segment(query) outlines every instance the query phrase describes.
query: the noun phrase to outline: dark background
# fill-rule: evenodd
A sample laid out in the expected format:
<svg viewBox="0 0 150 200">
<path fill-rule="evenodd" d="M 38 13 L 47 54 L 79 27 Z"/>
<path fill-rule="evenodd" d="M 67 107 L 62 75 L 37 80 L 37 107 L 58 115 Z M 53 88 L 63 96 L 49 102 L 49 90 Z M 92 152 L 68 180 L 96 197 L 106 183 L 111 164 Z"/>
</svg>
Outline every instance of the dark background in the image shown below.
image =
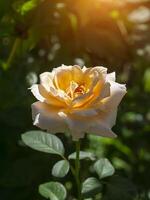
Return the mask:
<svg viewBox="0 0 150 200">
<path fill-rule="evenodd" d="M 108 180 L 113 186 L 108 184 L 102 191 L 102 198 L 98 197 L 96 199 L 113 200 L 146 200 L 150 199 L 150 1 L 104 0 L 27 0 L 0 0 L 0 200 L 38 200 L 43 199 L 38 193 L 38 184 L 55 179 L 51 177 L 51 166 L 56 162 L 57 157 L 34 151 L 24 145 L 21 141 L 21 134 L 26 131 L 37 129 L 32 125 L 31 112 L 30 106 L 35 100 L 28 89 L 32 84 L 37 82 L 39 74 L 46 71 L 51 71 L 53 67 L 57 67 L 63 64 L 69 65 L 74 64 L 85 65 L 88 67 L 99 65 L 107 67 L 109 72 L 116 71 L 118 82 L 126 83 L 128 92 L 121 104 L 119 108 L 117 122 L 113 130 L 118 135 L 118 139 L 104 139 L 100 137 L 90 136 L 85 139 L 82 143 L 82 149 L 87 149 L 94 152 L 99 156 L 105 156 L 110 159 L 116 169 L 116 174 Z M 74 146 L 71 139 L 60 134 L 59 136 L 63 141 L 68 154 L 74 151 Z M 82 163 L 82 176 L 87 178 L 89 162 Z M 71 188 L 71 173 L 66 178 L 62 179 L 63 183 L 69 188 Z M 72 193 L 76 193 L 74 185 L 72 187 Z M 68 199 L 74 199 L 68 193 Z"/>
</svg>

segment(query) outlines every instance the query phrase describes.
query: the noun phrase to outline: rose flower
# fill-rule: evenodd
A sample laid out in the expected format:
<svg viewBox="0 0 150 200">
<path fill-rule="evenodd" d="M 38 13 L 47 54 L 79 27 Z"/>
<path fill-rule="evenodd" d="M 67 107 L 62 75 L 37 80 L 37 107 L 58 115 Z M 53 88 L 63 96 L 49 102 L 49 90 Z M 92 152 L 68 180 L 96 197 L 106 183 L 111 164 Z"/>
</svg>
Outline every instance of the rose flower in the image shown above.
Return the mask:
<svg viewBox="0 0 150 200">
<path fill-rule="evenodd" d="M 91 68 L 81 67 L 76 65 L 72 66 L 68 66 L 62 65 L 61 67 L 55 68 L 50 72 L 45 72 L 40 75 L 40 84 L 34 84 L 31 88 L 32 94 L 39 100 L 32 104 L 32 115 L 35 125 L 51 133 L 64 132 L 69 132 L 72 136 L 73 140 L 78 140 L 79 138 L 83 138 L 85 133 L 95 134 L 106 137 L 114 137 L 116 136 L 111 129 L 115 124 L 117 112 L 117 108 L 121 100 L 126 93 L 126 89 L 125 85 L 115 82 L 115 72 L 107 74 L 107 68 L 102 67 L 100 66 Z"/>
</svg>

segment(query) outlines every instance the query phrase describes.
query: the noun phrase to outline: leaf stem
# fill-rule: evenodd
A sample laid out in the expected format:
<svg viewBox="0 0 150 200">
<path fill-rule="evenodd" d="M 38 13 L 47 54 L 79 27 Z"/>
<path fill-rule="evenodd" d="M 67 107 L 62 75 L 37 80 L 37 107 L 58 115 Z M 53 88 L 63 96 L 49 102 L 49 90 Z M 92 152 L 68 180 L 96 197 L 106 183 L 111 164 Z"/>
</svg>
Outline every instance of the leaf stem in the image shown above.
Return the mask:
<svg viewBox="0 0 150 200">
<path fill-rule="evenodd" d="M 16 54 L 17 50 L 18 46 L 19 47 L 21 39 L 20 38 L 16 38 L 15 40 L 12 48 L 8 58 L 4 66 L 5 69 L 8 69 L 10 66 Z"/>
<path fill-rule="evenodd" d="M 80 158 L 79 160 L 80 156 L 80 140 L 76 141 L 76 154 L 75 165 L 75 169 L 71 164 L 70 167 L 71 171 L 73 175 L 75 178 L 77 186 L 78 196 L 78 200 L 82 200 L 81 191 L 80 175 Z M 60 154 L 60 155 L 64 160 L 68 161 L 68 159 L 64 156 Z"/>
<path fill-rule="evenodd" d="M 76 142 L 76 153 L 75 168 L 75 174 L 77 186 L 78 194 L 78 200 L 79 200 L 83 199 L 81 197 L 81 190 L 80 175 L 80 162 L 79 158 L 80 154 L 79 156 L 80 152 L 80 140 L 79 140 L 77 141 Z"/>
</svg>

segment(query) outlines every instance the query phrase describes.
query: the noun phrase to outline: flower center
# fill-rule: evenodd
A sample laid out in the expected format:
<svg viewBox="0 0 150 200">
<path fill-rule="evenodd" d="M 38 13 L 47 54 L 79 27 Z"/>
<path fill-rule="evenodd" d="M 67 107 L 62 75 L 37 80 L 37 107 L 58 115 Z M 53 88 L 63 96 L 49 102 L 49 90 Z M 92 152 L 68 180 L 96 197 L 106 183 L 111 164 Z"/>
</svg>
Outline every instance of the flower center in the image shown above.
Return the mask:
<svg viewBox="0 0 150 200">
<path fill-rule="evenodd" d="M 73 99 L 85 93 L 86 92 L 86 88 L 85 88 L 84 84 L 79 84 L 79 86 L 76 82 L 72 81 L 71 82 L 69 88 L 67 88 L 66 92 L 68 96 L 72 99 Z"/>
<path fill-rule="evenodd" d="M 74 93 L 79 94 L 84 94 L 85 92 L 85 88 L 84 84 L 79 85 L 75 90 Z"/>
</svg>

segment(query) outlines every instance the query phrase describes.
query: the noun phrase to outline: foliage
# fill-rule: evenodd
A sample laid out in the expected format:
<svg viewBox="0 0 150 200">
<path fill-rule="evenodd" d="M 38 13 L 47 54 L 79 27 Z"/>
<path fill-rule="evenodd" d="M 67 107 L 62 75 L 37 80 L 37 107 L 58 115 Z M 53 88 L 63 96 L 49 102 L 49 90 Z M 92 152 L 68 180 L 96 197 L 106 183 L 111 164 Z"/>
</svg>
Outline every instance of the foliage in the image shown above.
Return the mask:
<svg viewBox="0 0 150 200">
<path fill-rule="evenodd" d="M 50 170 L 58 161 L 54 156 L 27 148 L 21 140 L 21 133 L 33 129 L 30 110 L 30 105 L 34 101 L 27 89 L 33 84 L 37 82 L 38 74 L 44 71 L 49 71 L 54 67 L 64 64 L 77 64 L 89 66 L 100 65 L 109 66 L 109 71 L 115 70 L 119 75 L 118 80 L 127 84 L 128 92 L 126 97 L 119 110 L 119 114 L 117 120 L 117 124 L 114 128 L 114 132 L 118 134 L 118 138 L 114 140 L 101 138 L 94 136 L 88 136 L 85 143 L 82 144 L 82 150 L 90 153 L 88 154 L 81 153 L 83 160 L 81 160 L 82 170 L 82 177 L 87 188 L 92 180 L 95 184 L 94 193 L 100 180 L 101 186 L 101 194 L 96 194 L 93 199 L 115 200 L 124 198 L 126 200 L 145 200 L 149 199 L 150 155 L 150 148 L 149 144 L 150 140 L 150 102 L 149 104 L 150 57 L 149 18 L 147 12 L 150 7 L 149 1 L 114 1 L 109 4 L 109 1 L 85 0 L 69 1 L 71 0 L 41 0 L 37 1 L 33 0 L 0 0 L 0 7 L 0 111 L 1 109 L 0 118 L 1 135 L 0 146 L 0 186 L 1 198 L 5 200 L 13 198 L 15 200 L 36 200 L 45 199 L 38 195 L 37 189 L 39 185 L 52 181 L 57 182 L 57 177 L 52 177 Z M 101 181 L 91 165 L 95 162 L 95 158 L 99 158 L 107 157 L 116 169 L 116 174 Z M 66 175 L 65 178 L 60 178 L 68 191 L 68 200 L 73 199 L 76 194 L 74 182 L 71 177 L 70 172 Z M 70 155 L 74 150 L 73 144 L 60 134 L 60 136 L 66 148 L 65 155 Z M 69 162 L 73 164 L 74 160 L 70 158 Z M 90 179 L 86 176 L 90 173 Z"/>
<path fill-rule="evenodd" d="M 64 152 L 63 145 L 57 136 L 55 136 L 49 133 L 47 133 L 40 131 L 31 131 L 23 134 L 22 137 L 23 142 L 28 146 L 36 150 L 51 154 L 58 154 L 61 158 L 65 159 L 59 161 L 53 166 L 52 171 L 52 175 L 58 178 L 61 178 L 66 176 L 69 171 L 70 168 L 71 170 L 73 175 L 77 178 L 75 172 L 75 170 L 73 166 L 70 167 L 70 165 L 69 161 L 66 156 L 65 158 Z M 101 193 L 102 184 L 101 183 L 101 179 L 111 176 L 115 173 L 115 171 L 113 167 L 109 161 L 105 158 L 101 158 L 95 162 L 93 167 L 99 178 L 99 180 L 94 177 L 87 178 L 83 183 L 82 186 L 82 190 L 81 190 L 84 197 L 91 197 L 96 195 L 97 194 Z M 66 199 L 66 190 L 64 186 L 58 182 L 49 182 L 43 184 L 39 186 L 39 193 L 46 198 L 49 198 L 50 200 L 59 199 L 61 200 Z M 85 152 L 81 152 L 82 158 L 86 160 L 87 156 L 82 156 L 86 154 L 86 152 Z M 79 159 L 80 157 L 80 151 L 79 153 Z"/>
</svg>

